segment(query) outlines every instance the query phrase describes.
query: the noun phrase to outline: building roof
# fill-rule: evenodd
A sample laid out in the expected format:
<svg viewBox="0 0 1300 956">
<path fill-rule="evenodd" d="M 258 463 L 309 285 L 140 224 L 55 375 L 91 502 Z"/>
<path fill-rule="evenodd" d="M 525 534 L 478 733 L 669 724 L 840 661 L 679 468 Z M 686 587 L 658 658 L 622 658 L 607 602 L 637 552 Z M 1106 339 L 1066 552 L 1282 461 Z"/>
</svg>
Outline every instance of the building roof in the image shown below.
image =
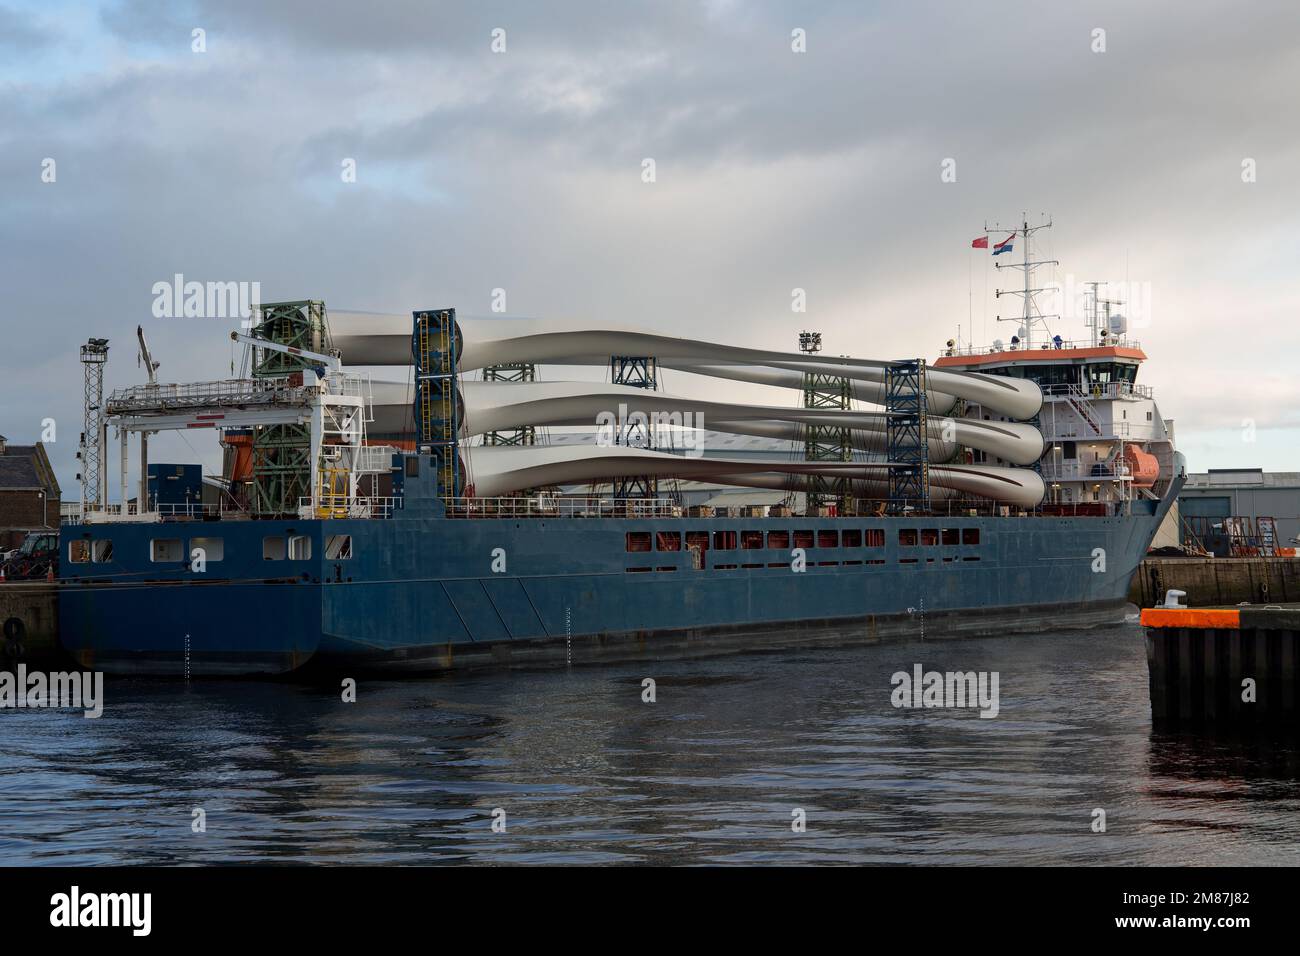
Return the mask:
<svg viewBox="0 0 1300 956">
<path fill-rule="evenodd" d="M 1189 474 L 1183 491 L 1245 490 L 1264 488 L 1300 488 L 1300 472 L 1266 472 L 1257 468 L 1244 468 L 1242 469 L 1212 469 L 1205 473 Z"/>
<path fill-rule="evenodd" d="M 42 487 L 32 457 L 14 453 L 22 450 L 15 448 L 7 451 L 5 455 L 0 455 L 0 490 L 36 489 Z"/>
<path fill-rule="evenodd" d="M 27 446 L 7 445 L 0 457 L 0 490 L 44 490 L 57 497 L 61 493 L 48 462 L 43 448 L 40 444 Z"/>
</svg>

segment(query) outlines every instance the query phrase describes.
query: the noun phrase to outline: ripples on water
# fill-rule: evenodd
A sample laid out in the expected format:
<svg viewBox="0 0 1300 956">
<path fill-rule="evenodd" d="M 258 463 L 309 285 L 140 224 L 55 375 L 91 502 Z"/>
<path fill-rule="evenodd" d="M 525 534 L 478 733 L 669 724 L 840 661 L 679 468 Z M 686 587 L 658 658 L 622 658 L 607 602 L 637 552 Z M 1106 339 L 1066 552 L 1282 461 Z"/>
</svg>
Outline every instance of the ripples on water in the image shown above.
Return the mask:
<svg viewBox="0 0 1300 956">
<path fill-rule="evenodd" d="M 214 863 L 241 861 L 328 863 L 733 863 L 1300 864 L 1300 756 L 1294 743 L 1252 746 L 1152 736 L 1141 631 L 1128 627 L 1035 637 L 917 643 L 645 665 L 456 675 L 421 680 L 361 682 L 357 704 L 343 704 L 337 690 L 269 682 L 172 683 L 110 680 L 104 717 L 92 721 L 70 712 L 0 711 L 0 861 L 7 864 Z M 1000 671 L 1001 713 L 981 720 L 975 712 L 894 710 L 889 676 L 920 662 L 928 669 Z M 657 679 L 657 703 L 641 702 L 642 678 Z M 207 833 L 190 832 L 194 807 L 206 809 Z M 506 810 L 508 833 L 491 832 L 491 811 Z M 807 811 L 807 833 L 791 832 L 791 810 Z M 1107 833 L 1090 832 L 1095 807 L 1107 812 Z"/>
</svg>

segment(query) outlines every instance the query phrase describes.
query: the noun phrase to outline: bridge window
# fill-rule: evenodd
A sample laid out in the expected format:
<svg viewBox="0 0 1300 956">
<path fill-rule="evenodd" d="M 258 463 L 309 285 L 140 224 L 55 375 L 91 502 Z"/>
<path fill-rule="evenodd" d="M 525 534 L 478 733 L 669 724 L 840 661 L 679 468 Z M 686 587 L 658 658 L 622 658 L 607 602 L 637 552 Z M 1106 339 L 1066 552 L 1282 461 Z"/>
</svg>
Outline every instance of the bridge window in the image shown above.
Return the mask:
<svg viewBox="0 0 1300 956">
<path fill-rule="evenodd" d="M 790 545 L 790 534 L 788 530 L 768 531 L 768 547 L 771 549 L 787 549 Z"/>
<path fill-rule="evenodd" d="M 69 543 L 69 562 L 78 564 L 90 562 L 90 542 L 84 539 L 77 539 Z"/>
<path fill-rule="evenodd" d="M 305 535 L 293 535 L 288 538 L 288 555 L 290 560 L 301 561 L 310 559 L 312 555 L 312 542 L 310 537 Z"/>
<path fill-rule="evenodd" d="M 106 563 L 111 561 L 113 557 L 113 545 L 111 539 L 98 539 L 91 542 L 91 561 L 97 563 Z"/>
<path fill-rule="evenodd" d="M 709 549 L 709 532 L 705 531 L 686 532 L 686 545 L 688 549 L 704 551 Z"/>
<path fill-rule="evenodd" d="M 224 557 L 224 539 L 211 537 L 190 538 L 189 545 L 191 555 L 195 548 L 203 549 L 206 561 L 211 562 L 222 561 Z"/>
<path fill-rule="evenodd" d="M 814 534 L 812 530 L 795 530 L 793 533 L 793 545 L 797 548 L 808 548 L 813 546 Z"/>
<path fill-rule="evenodd" d="M 898 542 L 900 546 L 917 546 L 918 534 L 917 529 L 900 529 L 898 533 Z"/>
<path fill-rule="evenodd" d="M 885 538 L 884 529 L 880 528 L 870 528 L 865 531 L 864 547 L 883 547 L 885 544 Z"/>
<path fill-rule="evenodd" d="M 921 546 L 937 546 L 939 542 L 938 529 L 925 529 L 921 531 Z"/>
<path fill-rule="evenodd" d="M 842 532 L 842 543 L 845 548 L 853 548 L 860 547 L 862 543 L 862 532 L 858 529 L 847 529 Z"/>
<path fill-rule="evenodd" d="M 181 539 L 151 539 L 150 546 L 150 557 L 152 562 L 161 563 L 179 562 L 183 560 L 182 545 Z"/>
<path fill-rule="evenodd" d="M 817 535 L 817 547 L 822 548 L 835 548 L 839 546 L 839 535 L 837 530 L 818 530 Z"/>
<path fill-rule="evenodd" d="M 326 559 L 331 561 L 348 560 L 353 557 L 352 544 L 352 539 L 350 535 L 330 535 L 326 537 L 325 554 Z"/>
<path fill-rule="evenodd" d="M 714 533 L 714 548 L 718 550 L 732 550 L 736 549 L 737 535 L 735 531 L 718 531 Z M 730 568 L 734 568 L 734 565 L 724 567 Z M 724 568 L 720 564 L 718 568 Z"/>
<path fill-rule="evenodd" d="M 649 532 L 626 532 L 626 546 L 625 550 L 629 552 L 647 552 L 651 550 L 651 537 Z"/>
<path fill-rule="evenodd" d="M 763 549 L 763 531 L 758 531 L 745 530 L 741 532 L 741 549 Z"/>
<path fill-rule="evenodd" d="M 960 544 L 960 533 L 958 529 L 943 529 L 941 533 L 941 538 L 943 546 L 955 546 Z"/>
<path fill-rule="evenodd" d="M 967 528 L 962 530 L 962 545 L 978 545 L 980 542 L 980 532 L 978 528 Z"/>
</svg>

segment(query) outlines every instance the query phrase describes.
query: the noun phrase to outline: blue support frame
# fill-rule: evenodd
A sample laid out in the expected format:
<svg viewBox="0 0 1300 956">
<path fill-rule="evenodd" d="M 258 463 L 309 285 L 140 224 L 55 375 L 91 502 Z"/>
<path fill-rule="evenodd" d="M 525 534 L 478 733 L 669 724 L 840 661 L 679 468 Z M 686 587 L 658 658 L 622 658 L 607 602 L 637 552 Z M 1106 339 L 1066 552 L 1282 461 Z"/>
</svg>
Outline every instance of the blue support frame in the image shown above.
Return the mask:
<svg viewBox="0 0 1300 956">
<path fill-rule="evenodd" d="M 459 428 L 461 413 L 457 375 L 462 339 L 453 308 L 413 312 L 412 350 L 415 373 L 414 417 L 418 451 L 432 455 L 436 469 L 439 495 L 445 498 L 463 496 L 466 491 L 466 470 L 459 451 Z"/>
<path fill-rule="evenodd" d="M 886 402 L 889 473 L 889 505 L 892 512 L 901 512 L 909 505 L 920 510 L 929 510 L 928 442 L 926 362 L 922 359 L 891 362 L 886 369 Z"/>
</svg>

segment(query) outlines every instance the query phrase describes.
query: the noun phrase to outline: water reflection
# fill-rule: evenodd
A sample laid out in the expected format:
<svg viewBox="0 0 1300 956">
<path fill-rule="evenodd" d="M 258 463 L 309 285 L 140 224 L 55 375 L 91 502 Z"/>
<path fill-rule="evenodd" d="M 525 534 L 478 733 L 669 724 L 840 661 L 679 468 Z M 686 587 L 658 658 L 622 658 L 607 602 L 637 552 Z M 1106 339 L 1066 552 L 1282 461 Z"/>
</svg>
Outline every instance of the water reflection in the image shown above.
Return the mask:
<svg viewBox="0 0 1300 956">
<path fill-rule="evenodd" d="M 656 665 L 467 675 L 403 682 L 361 681 L 356 704 L 344 704 L 338 688 L 248 682 L 178 685 L 140 681 L 111 681 L 105 717 L 95 722 L 59 712 L 0 712 L 0 863 L 45 863 L 289 861 L 293 862 L 1054 863 L 1296 862 L 1296 750 L 1220 748 L 1151 734 L 1142 636 L 1134 627 L 1033 638 L 899 644 L 783 655 L 765 654 Z M 916 663 L 939 670 L 999 671 L 1002 713 L 989 721 L 970 711 L 893 709 L 889 676 Z M 655 703 L 641 700 L 644 677 L 657 680 Z M 1091 831 L 1095 808 L 1107 810 L 1107 832 Z M 191 831 L 194 808 L 206 811 L 207 833 Z M 495 808 L 506 812 L 507 833 L 491 831 Z M 794 809 L 807 812 L 807 832 L 791 830 Z"/>
</svg>

